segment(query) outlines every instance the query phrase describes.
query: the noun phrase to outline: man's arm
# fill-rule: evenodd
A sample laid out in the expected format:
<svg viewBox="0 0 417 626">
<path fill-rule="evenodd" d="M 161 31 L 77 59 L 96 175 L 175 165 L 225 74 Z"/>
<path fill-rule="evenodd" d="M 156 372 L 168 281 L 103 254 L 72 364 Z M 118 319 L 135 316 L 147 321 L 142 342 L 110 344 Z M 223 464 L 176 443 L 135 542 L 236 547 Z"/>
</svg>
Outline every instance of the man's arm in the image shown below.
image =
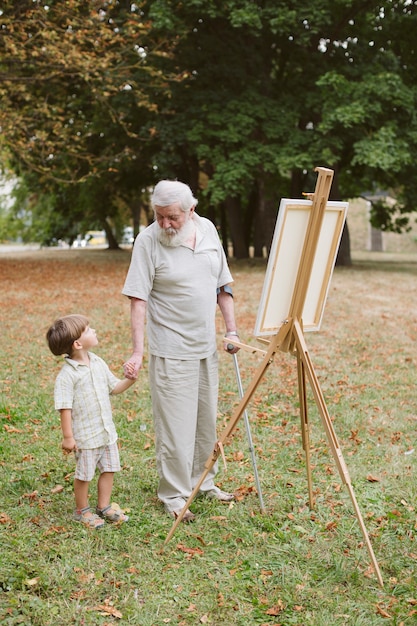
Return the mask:
<svg viewBox="0 0 417 626">
<path fill-rule="evenodd" d="M 223 317 L 226 327 L 224 347 L 225 350 L 231 353 L 237 352 L 240 348 L 235 347 L 229 350 L 227 346 L 227 338 L 228 332 L 233 339 L 238 339 L 237 329 L 235 319 L 234 304 L 233 297 L 230 286 L 228 284 L 225 289 L 221 287 L 217 296 L 217 301 Z"/>
<path fill-rule="evenodd" d="M 142 365 L 144 346 L 145 318 L 146 318 L 146 301 L 136 298 L 131 298 L 131 327 L 133 350 L 132 355 L 124 365 L 125 378 L 135 380 Z"/>
</svg>

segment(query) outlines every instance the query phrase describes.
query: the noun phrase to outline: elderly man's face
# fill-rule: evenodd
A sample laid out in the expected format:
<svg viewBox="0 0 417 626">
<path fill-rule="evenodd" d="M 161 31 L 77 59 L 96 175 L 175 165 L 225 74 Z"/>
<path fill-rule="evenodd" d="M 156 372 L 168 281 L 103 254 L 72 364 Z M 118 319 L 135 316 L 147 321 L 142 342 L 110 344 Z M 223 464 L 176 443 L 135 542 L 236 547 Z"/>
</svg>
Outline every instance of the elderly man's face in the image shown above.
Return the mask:
<svg viewBox="0 0 417 626">
<path fill-rule="evenodd" d="M 178 233 L 192 215 L 193 209 L 188 212 L 183 211 L 178 203 L 174 203 L 164 207 L 155 206 L 155 217 L 158 224 L 168 235 L 174 235 Z"/>
<path fill-rule="evenodd" d="M 194 207 L 187 212 L 182 210 L 179 203 L 174 203 L 164 207 L 154 206 L 155 218 L 160 228 L 159 235 L 159 240 L 165 245 L 174 247 L 185 243 L 195 231 L 193 219 Z"/>
</svg>

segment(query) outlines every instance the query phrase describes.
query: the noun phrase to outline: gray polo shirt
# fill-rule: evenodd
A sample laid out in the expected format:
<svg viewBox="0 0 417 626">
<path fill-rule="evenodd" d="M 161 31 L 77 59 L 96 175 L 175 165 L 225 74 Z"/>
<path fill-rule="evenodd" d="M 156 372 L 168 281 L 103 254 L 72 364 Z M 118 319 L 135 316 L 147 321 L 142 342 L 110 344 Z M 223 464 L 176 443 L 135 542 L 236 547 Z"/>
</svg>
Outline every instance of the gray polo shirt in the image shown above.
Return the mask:
<svg viewBox="0 0 417 626">
<path fill-rule="evenodd" d="M 149 352 L 156 356 L 181 359 L 206 358 L 212 355 L 216 350 L 216 334 L 215 321 L 217 298 L 216 289 L 231 282 L 232 278 L 216 228 L 212 222 L 193 213 L 197 229 L 195 250 L 183 245 L 176 247 L 163 246 L 158 239 L 159 226 L 155 221 L 138 235 L 135 242 L 130 266 L 122 292 L 126 296 L 137 298 L 147 302 L 147 331 Z"/>
</svg>

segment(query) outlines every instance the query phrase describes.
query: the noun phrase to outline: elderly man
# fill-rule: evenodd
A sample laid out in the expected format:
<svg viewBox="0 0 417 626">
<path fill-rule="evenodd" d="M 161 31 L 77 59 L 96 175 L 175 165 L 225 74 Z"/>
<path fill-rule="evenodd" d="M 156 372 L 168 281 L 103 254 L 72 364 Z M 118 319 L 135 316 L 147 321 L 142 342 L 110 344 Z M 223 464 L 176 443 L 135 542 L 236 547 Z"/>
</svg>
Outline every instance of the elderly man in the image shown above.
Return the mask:
<svg viewBox="0 0 417 626">
<path fill-rule="evenodd" d="M 209 220 L 194 213 L 197 202 L 188 186 L 181 182 L 164 180 L 156 184 L 151 200 L 156 220 L 137 236 L 134 246 L 131 262 L 122 293 L 130 298 L 133 354 L 125 364 L 125 375 L 129 378 L 136 378 L 143 361 L 145 322 L 146 317 L 149 359 L 149 375 L 156 442 L 156 456 L 159 479 L 158 496 L 170 516 L 175 517 L 181 512 L 187 500 L 205 469 L 204 465 L 212 452 L 216 441 L 216 424 L 218 393 L 218 370 L 215 319 L 217 303 L 225 322 L 225 338 L 237 335 L 231 286 L 232 278 L 215 226 Z M 214 464 L 199 490 L 208 496 L 224 502 L 232 501 L 234 495 L 221 490 L 213 483 L 218 464 Z M 182 521 L 191 521 L 195 516 L 188 509 Z"/>
</svg>

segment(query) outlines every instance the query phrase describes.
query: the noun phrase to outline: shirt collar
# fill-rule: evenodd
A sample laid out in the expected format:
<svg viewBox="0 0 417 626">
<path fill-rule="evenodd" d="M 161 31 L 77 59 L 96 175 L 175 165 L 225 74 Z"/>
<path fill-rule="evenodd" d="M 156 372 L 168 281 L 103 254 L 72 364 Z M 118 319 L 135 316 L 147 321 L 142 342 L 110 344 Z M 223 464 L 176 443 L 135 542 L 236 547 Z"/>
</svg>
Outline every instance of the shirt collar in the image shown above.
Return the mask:
<svg viewBox="0 0 417 626">
<path fill-rule="evenodd" d="M 85 366 L 84 364 L 80 362 L 70 358 L 69 356 L 65 356 L 64 358 L 66 363 L 71 366 L 75 369 Z M 93 353 L 89 352 L 88 353 L 90 360 L 90 362 L 96 360 L 97 356 Z"/>
</svg>

